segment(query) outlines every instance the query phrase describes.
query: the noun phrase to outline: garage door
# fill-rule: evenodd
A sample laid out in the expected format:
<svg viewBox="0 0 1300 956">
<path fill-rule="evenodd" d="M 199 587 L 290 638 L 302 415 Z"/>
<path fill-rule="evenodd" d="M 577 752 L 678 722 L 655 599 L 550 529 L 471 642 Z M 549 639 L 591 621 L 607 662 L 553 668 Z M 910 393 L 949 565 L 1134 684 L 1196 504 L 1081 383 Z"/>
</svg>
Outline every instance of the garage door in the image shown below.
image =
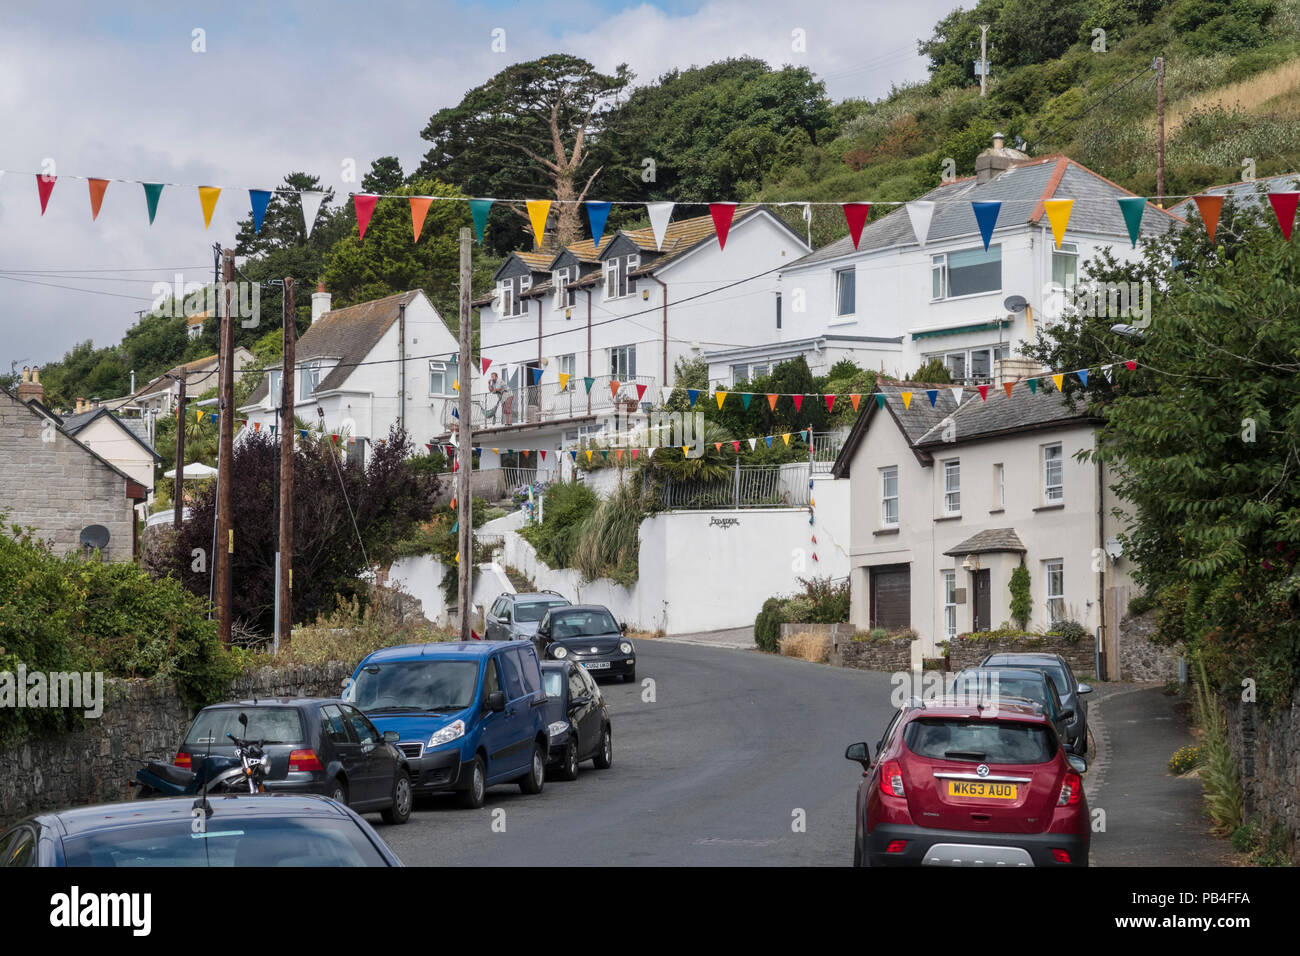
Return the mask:
<svg viewBox="0 0 1300 956">
<path fill-rule="evenodd" d="M 871 607 L 870 612 L 871 626 L 889 629 L 910 627 L 910 565 L 895 565 L 871 569 L 870 576 Z"/>
</svg>

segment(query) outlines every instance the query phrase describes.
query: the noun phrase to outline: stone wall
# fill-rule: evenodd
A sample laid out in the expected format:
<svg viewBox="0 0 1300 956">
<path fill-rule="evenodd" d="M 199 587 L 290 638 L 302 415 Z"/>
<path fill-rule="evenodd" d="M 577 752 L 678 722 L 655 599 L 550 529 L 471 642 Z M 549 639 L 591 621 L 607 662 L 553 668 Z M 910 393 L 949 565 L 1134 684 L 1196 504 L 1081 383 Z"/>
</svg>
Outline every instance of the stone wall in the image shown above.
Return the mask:
<svg viewBox="0 0 1300 956">
<path fill-rule="evenodd" d="M 1292 863 L 1300 866 L 1300 749 L 1295 745 L 1300 736 L 1300 700 L 1296 700 L 1288 710 L 1281 711 L 1268 721 L 1259 720 L 1257 704 L 1233 702 L 1227 706 L 1227 727 L 1229 744 L 1237 759 L 1243 785 L 1244 797 L 1243 811 L 1245 819 L 1258 818 L 1267 832 L 1279 823 L 1287 831 Z"/>
<path fill-rule="evenodd" d="M 912 651 L 913 637 L 856 640 L 866 636 L 847 623 L 833 624 L 786 623 L 781 625 L 781 635 L 783 639 L 799 633 L 810 633 L 826 637 L 831 647 L 828 663 L 834 666 L 889 672 L 910 672 L 912 665 Z"/>
<path fill-rule="evenodd" d="M 949 668 L 954 672 L 977 665 L 988 655 L 1000 653 L 1023 653 L 1028 652 L 1060 654 L 1066 660 L 1078 678 L 1096 674 L 1095 652 L 1096 644 L 1095 636 L 1088 634 L 1073 644 L 1057 636 L 1048 636 L 1025 638 L 1000 638 L 985 640 L 972 640 L 959 637 L 949 642 Z"/>
<path fill-rule="evenodd" d="M 146 760 L 173 758 L 193 716 L 171 687 L 141 680 L 108 679 L 104 683 L 104 713 L 99 719 L 89 720 L 77 731 L 25 741 L 0 752 L 0 828 L 32 813 L 128 798 L 127 784 Z M 343 679 L 351 674 L 351 668 L 342 662 L 319 666 L 298 666 L 280 669 L 265 668 L 243 674 L 233 682 L 224 699 L 265 698 L 283 696 L 335 697 L 340 693 Z"/>
<path fill-rule="evenodd" d="M 47 425 L 49 421 L 0 388 L 0 506 L 8 510 L 6 524 L 34 527 L 40 540 L 51 542 L 58 554 L 79 549 L 81 530 L 90 525 L 103 525 L 111 535 L 105 556 L 110 560 L 127 561 L 133 558 L 135 520 L 132 500 L 126 497 L 128 479 L 68 435 Z"/>
<path fill-rule="evenodd" d="M 1165 682 L 1177 680 L 1179 676 L 1178 661 L 1184 652 L 1181 644 L 1168 646 L 1152 643 L 1150 637 L 1156 630 L 1157 612 L 1152 610 L 1139 615 L 1126 617 L 1121 620 L 1119 629 L 1120 673 L 1115 679 L 1136 682 Z"/>
</svg>

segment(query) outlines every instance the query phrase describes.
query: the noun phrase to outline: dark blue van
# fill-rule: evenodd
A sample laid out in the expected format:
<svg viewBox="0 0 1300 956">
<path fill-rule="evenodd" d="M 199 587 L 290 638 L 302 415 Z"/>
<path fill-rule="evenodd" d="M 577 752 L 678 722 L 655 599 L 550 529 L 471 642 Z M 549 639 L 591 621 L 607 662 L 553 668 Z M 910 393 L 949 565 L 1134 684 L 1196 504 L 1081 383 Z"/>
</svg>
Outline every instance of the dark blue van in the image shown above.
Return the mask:
<svg viewBox="0 0 1300 956">
<path fill-rule="evenodd" d="M 535 649 L 530 641 L 426 643 L 386 648 L 369 655 L 358 665 L 342 697 L 362 711 L 381 732 L 396 731 L 400 737 L 397 746 L 407 757 L 414 792 L 457 791 L 462 808 L 481 808 L 487 786 L 516 782 L 524 793 L 541 793 L 548 754 L 547 703 Z"/>
</svg>

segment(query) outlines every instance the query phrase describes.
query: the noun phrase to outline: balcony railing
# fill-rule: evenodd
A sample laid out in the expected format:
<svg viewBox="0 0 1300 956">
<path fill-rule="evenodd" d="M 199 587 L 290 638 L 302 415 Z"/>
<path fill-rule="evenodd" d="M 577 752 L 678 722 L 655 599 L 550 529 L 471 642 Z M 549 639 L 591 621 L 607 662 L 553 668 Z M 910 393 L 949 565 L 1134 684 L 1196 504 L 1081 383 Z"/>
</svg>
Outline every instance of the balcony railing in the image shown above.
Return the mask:
<svg viewBox="0 0 1300 956">
<path fill-rule="evenodd" d="M 779 507 L 806 507 L 811 499 L 808 484 L 809 467 L 807 463 L 794 463 L 785 465 L 735 466 L 731 474 L 725 478 L 704 481 L 669 479 L 664 483 L 662 505 L 666 510 L 683 509 L 713 509 Z"/>
<path fill-rule="evenodd" d="M 841 432 L 813 432 L 812 474 L 819 474 L 829 473 L 844 443 L 844 438 Z"/>
<path fill-rule="evenodd" d="M 648 376 L 638 376 L 625 380 L 605 375 L 596 376 L 589 393 L 581 376 L 571 378 L 562 389 L 558 381 L 546 382 L 539 385 L 503 386 L 499 391 L 491 392 L 485 387 L 471 395 L 471 423 L 474 428 L 489 428 L 507 425 L 533 424 L 594 414 L 606 414 L 621 406 L 626 411 L 648 411 L 652 402 L 659 397 L 654 390 L 656 379 Z M 638 401 L 637 384 L 647 386 L 644 397 Z M 450 406 L 444 416 L 444 426 L 451 427 Z M 616 393 L 610 386 L 615 380 L 621 383 Z"/>
</svg>

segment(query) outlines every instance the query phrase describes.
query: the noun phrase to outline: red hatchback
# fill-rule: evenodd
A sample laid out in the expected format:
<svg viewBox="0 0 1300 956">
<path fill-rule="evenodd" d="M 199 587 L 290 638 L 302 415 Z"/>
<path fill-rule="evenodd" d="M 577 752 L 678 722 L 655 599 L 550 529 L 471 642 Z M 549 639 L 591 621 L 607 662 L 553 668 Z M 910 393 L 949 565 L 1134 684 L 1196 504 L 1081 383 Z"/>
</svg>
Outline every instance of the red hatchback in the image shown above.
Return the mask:
<svg viewBox="0 0 1300 956">
<path fill-rule="evenodd" d="M 1081 776 L 1088 766 L 1083 759 L 1065 752 L 1049 719 L 1030 702 L 1001 699 L 996 705 L 954 698 L 914 699 L 897 712 L 879 742 L 874 763 L 866 743 L 851 744 L 844 755 L 865 767 L 858 790 L 854 860 L 856 866 L 909 865 L 1087 866 L 1091 823 Z"/>
</svg>

